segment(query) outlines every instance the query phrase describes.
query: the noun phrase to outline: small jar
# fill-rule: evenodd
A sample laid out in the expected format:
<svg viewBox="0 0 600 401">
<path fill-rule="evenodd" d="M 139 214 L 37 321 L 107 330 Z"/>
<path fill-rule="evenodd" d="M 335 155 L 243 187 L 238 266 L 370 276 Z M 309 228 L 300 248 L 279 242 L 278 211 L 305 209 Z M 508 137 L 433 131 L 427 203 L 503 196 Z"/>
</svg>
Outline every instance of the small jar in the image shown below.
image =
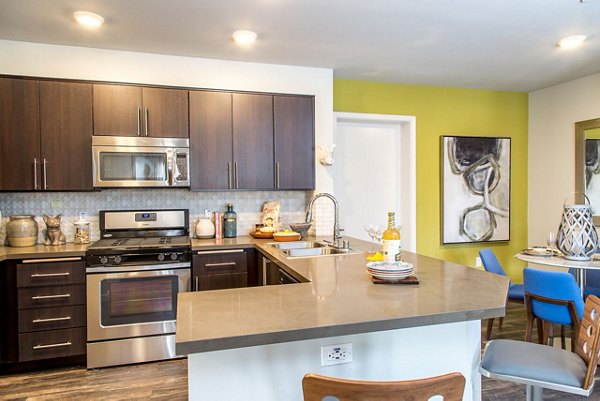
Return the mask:
<svg viewBox="0 0 600 401">
<path fill-rule="evenodd" d="M 16 215 L 14 216 L 10 216 L 10 221 L 7 223 L 6 228 L 7 239 L 11 247 L 21 247 L 32 246 L 37 243 L 38 231 L 38 226 L 33 215 Z"/>
<path fill-rule="evenodd" d="M 75 233 L 73 243 L 77 245 L 86 244 L 90 244 L 90 223 L 86 221 L 77 221 L 73 223 L 75 226 Z"/>
</svg>

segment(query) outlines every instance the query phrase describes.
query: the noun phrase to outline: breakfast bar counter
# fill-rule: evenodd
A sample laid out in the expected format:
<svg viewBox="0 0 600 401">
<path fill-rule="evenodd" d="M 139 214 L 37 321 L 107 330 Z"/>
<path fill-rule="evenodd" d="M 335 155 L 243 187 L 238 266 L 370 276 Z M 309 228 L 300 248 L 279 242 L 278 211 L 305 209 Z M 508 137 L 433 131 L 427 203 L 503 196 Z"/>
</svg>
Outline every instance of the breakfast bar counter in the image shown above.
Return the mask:
<svg viewBox="0 0 600 401">
<path fill-rule="evenodd" d="M 347 378 L 378 380 L 409 379 L 459 371 L 467 378 L 465 400 L 480 399 L 480 378 L 477 372 L 480 349 L 480 320 L 504 315 L 506 295 L 509 282 L 507 278 L 464 266 L 408 252 L 403 252 L 403 260 L 413 264 L 420 283 L 416 285 L 373 284 L 365 268 L 365 251 L 373 244 L 351 239 L 351 244 L 356 253 L 347 255 L 294 258 L 286 257 L 265 241 L 250 239 L 246 246 L 256 247 L 261 253 L 304 282 L 293 284 L 179 294 L 176 343 L 177 353 L 188 356 L 190 400 L 221 399 L 302 400 L 301 380 L 304 373 L 313 372 Z M 322 346 L 351 343 L 352 362 L 333 366 L 322 366 Z M 243 246 L 241 240 L 233 246 Z"/>
</svg>

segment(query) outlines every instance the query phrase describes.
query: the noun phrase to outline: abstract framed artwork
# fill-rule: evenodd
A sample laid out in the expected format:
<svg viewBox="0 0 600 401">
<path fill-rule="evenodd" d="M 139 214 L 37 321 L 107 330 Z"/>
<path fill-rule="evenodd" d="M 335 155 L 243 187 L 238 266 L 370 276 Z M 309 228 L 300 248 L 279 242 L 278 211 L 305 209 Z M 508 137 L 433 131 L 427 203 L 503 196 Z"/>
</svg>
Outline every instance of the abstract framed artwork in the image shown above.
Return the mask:
<svg viewBox="0 0 600 401">
<path fill-rule="evenodd" d="M 510 241 L 510 187 L 511 139 L 499 137 L 481 137 L 441 136 L 442 167 L 442 244 L 505 241 Z"/>
</svg>

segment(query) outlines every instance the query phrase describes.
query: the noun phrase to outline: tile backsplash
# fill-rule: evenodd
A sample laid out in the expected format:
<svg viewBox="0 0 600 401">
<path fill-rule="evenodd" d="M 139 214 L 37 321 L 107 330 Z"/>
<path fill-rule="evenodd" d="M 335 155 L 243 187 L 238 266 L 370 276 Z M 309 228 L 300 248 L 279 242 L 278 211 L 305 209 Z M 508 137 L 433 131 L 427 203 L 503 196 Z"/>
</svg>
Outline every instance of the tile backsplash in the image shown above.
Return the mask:
<svg viewBox="0 0 600 401">
<path fill-rule="evenodd" d="M 0 229 L 0 244 L 5 243 L 6 233 L 6 225 L 11 215 L 28 214 L 36 216 L 39 230 L 38 243 L 43 243 L 45 227 L 41 214 L 55 215 L 59 213 L 63 215 L 61 226 L 68 242 L 73 242 L 74 228 L 73 222 L 77 220 L 80 212 L 85 212 L 90 223 L 91 241 L 99 239 L 99 229 L 98 214 L 100 210 L 168 209 L 175 208 L 184 208 L 190 211 L 190 229 L 191 235 L 197 220 L 206 208 L 212 211 L 226 211 L 226 203 L 232 203 L 238 217 L 238 235 L 244 235 L 261 220 L 262 206 L 267 201 L 278 200 L 281 204 L 281 214 L 282 228 L 288 228 L 287 224 L 304 221 L 306 206 L 313 191 L 259 191 L 237 192 L 192 192 L 186 189 L 109 189 L 95 192 L 52 192 L 0 193 L 0 211 L 2 215 L 2 223 Z"/>
</svg>

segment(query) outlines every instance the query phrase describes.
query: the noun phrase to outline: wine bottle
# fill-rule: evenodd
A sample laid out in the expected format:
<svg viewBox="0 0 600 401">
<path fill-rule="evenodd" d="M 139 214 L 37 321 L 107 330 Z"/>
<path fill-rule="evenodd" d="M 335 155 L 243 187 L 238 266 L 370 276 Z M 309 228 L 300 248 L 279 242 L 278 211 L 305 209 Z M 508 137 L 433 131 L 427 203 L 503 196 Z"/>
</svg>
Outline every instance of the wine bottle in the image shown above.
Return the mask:
<svg viewBox="0 0 600 401">
<path fill-rule="evenodd" d="M 223 234 L 225 238 L 232 238 L 236 237 L 237 233 L 237 214 L 233 210 L 233 204 L 227 204 L 227 210 L 224 214 L 223 219 L 224 219 L 223 228 Z"/>
<path fill-rule="evenodd" d="M 382 248 L 384 261 L 392 262 L 400 260 L 401 252 L 401 238 L 400 231 L 396 228 L 395 223 L 395 212 L 388 212 L 388 225 L 387 229 L 383 233 L 382 239 L 383 243 Z"/>
</svg>

